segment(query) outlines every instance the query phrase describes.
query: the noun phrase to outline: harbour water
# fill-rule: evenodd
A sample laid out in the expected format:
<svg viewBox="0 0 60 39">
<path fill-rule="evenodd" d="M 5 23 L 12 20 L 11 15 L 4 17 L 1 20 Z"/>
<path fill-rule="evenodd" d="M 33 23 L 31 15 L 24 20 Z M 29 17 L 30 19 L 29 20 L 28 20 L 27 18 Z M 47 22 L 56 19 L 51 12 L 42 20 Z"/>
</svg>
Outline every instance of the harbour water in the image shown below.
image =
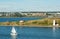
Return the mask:
<svg viewBox="0 0 60 39">
<path fill-rule="evenodd" d="M 0 18 L 0 22 L 12 21 L 16 21 L 25 20 L 25 21 L 32 20 L 42 19 L 42 17 L 19 17 L 21 18 L 17 17 L 19 18 L 15 17 L 17 18 Z"/>
<path fill-rule="evenodd" d="M 12 27 L 13 26 L 0 26 L 0 39 L 60 39 L 60 28 L 55 28 L 55 29 L 54 31 L 52 27 L 25 27 L 15 26 L 15 28 L 18 34 L 17 36 L 12 36 L 10 35 Z"/>
</svg>

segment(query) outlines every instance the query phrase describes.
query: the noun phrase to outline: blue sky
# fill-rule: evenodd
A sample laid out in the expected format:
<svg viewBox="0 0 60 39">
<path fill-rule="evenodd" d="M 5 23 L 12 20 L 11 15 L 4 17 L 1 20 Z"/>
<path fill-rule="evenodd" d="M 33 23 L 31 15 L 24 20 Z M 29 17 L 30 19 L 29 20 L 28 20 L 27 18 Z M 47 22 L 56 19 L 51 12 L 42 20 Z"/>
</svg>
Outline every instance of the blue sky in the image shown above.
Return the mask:
<svg viewBox="0 0 60 39">
<path fill-rule="evenodd" d="M 0 11 L 60 11 L 60 0 L 0 0 Z"/>
</svg>

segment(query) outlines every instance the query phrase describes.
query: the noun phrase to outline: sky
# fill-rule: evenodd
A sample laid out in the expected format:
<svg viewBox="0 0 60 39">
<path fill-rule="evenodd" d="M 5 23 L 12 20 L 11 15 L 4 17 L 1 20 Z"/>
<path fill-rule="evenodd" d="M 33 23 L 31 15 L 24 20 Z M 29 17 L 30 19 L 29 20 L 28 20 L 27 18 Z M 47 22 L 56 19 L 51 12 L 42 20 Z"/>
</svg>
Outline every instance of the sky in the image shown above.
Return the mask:
<svg viewBox="0 0 60 39">
<path fill-rule="evenodd" d="M 16 11 L 60 11 L 60 0 L 0 0 L 0 12 L 3 11 L 1 12 L 5 11 L 3 12 Z"/>
</svg>

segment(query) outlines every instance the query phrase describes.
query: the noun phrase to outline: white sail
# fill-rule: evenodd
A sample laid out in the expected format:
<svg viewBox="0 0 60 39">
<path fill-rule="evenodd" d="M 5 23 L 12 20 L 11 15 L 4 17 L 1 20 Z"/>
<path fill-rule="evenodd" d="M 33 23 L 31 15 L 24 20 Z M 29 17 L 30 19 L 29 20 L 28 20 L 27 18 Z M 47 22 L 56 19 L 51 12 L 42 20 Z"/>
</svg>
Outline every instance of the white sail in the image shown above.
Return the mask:
<svg viewBox="0 0 60 39">
<path fill-rule="evenodd" d="M 55 20 L 53 20 L 53 26 L 55 26 Z"/>
<path fill-rule="evenodd" d="M 14 27 L 13 27 L 11 32 L 14 33 L 16 33 L 16 31 Z"/>
</svg>

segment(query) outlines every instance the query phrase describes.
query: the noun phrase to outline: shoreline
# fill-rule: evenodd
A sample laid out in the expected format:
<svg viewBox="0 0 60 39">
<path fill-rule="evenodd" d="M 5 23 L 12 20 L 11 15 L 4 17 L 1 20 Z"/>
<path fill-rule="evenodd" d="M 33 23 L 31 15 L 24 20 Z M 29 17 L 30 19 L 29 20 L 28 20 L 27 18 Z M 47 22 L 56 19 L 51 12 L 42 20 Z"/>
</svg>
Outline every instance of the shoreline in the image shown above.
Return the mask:
<svg viewBox="0 0 60 39">
<path fill-rule="evenodd" d="M 45 26 L 33 25 L 0 25 L 1 26 L 6 26 L 6 27 L 10 26 L 14 27 L 12 26 L 16 27 L 14 26 L 21 27 L 55 27 L 53 26 Z M 60 27 L 59 25 L 58 27 Z"/>
<path fill-rule="evenodd" d="M 53 24 L 53 22 L 54 18 L 45 18 L 43 19 L 39 20 L 41 19 L 37 20 L 32 20 L 20 22 L 21 21 L 16 21 L 12 22 L 14 21 L 11 22 L 7 22 L 9 21 L 5 22 L 0 22 L 0 26 L 16 26 L 29 27 L 54 27 Z M 56 21 L 59 25 L 58 27 L 60 27 L 60 22 L 59 23 L 60 19 L 60 18 L 55 18 Z"/>
<path fill-rule="evenodd" d="M 1 18 L 29 18 L 27 17 L 0 17 Z M 38 18 L 40 17 L 36 17 L 34 18 Z M 32 18 L 31 16 L 30 18 Z"/>
</svg>

